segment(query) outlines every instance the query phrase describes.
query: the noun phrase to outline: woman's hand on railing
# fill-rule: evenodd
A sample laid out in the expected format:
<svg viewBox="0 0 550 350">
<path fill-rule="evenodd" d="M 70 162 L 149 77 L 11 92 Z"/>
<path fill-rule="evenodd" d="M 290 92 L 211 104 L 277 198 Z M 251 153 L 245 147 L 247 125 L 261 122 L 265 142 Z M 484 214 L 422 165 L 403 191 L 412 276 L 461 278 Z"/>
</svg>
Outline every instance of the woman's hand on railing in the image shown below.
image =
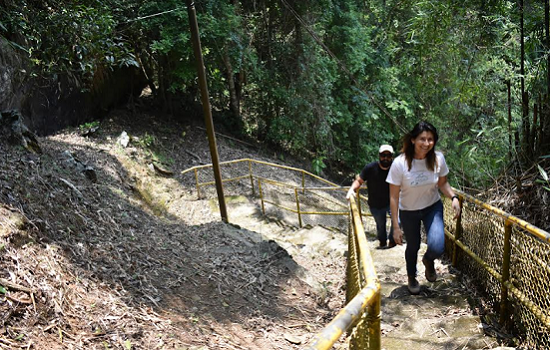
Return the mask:
<svg viewBox="0 0 550 350">
<path fill-rule="evenodd" d="M 400 227 L 398 226 L 393 228 L 393 237 L 396 244 L 401 245 L 403 244 L 403 233 Z"/>
<path fill-rule="evenodd" d="M 455 214 L 454 218 L 455 220 L 460 216 L 461 210 L 461 206 L 458 197 L 454 196 L 453 196 L 451 205 L 453 210 Z"/>
</svg>

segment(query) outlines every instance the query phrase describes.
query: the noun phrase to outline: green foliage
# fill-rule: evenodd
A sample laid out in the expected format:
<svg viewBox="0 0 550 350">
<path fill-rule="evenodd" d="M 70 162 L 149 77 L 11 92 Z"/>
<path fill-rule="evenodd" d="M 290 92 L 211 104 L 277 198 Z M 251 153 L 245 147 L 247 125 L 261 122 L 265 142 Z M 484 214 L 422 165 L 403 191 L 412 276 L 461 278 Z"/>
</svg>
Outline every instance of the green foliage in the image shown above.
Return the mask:
<svg viewBox="0 0 550 350">
<path fill-rule="evenodd" d="M 168 157 L 163 153 L 156 151 L 151 153 L 153 160 L 159 163 L 169 165 L 173 165 L 175 162 L 174 158 Z"/>
<path fill-rule="evenodd" d="M 132 23 L 132 28 L 137 32 L 143 33 L 148 40 L 139 43 L 138 51 L 143 53 L 143 57 L 151 57 L 152 59 L 149 63 L 151 70 L 156 65 L 160 65 L 163 69 L 158 69 L 160 88 L 170 92 L 184 91 L 190 82 L 194 82 L 196 75 L 196 67 L 192 58 L 193 54 L 189 28 L 187 10 L 181 1 L 170 0 L 166 1 L 147 1 L 141 2 L 136 11 L 146 18 Z M 166 14 L 152 17 L 146 17 L 160 13 Z"/>
<path fill-rule="evenodd" d="M 550 178 L 547 172 L 538 164 L 537 165 L 538 169 L 542 179 L 537 179 L 536 182 L 542 184 L 544 189 L 550 192 Z"/>
<path fill-rule="evenodd" d="M 67 1 L 51 3 L 45 9 L 43 4 L 32 2 L 24 5 L 9 2 L 4 10 L 0 12 L 0 21 L 5 24 L 3 28 L 8 39 L 16 34 L 24 39 L 16 46 L 28 53 L 29 61 L 33 64 L 31 74 L 36 75 L 48 76 L 65 73 L 82 84 L 82 89 L 87 89 L 98 67 L 138 66 L 130 46 L 116 28 L 117 24 L 109 6 L 97 1 L 75 2 Z"/>
<path fill-rule="evenodd" d="M 92 121 L 78 126 L 80 132 L 81 132 L 92 129 L 96 129 L 100 126 L 100 122 L 98 121 Z"/>
<path fill-rule="evenodd" d="M 313 159 L 312 163 L 312 167 L 313 171 L 316 175 L 320 175 L 325 168 L 326 168 L 326 164 L 324 162 L 326 158 L 324 155 L 321 155 Z"/>
<path fill-rule="evenodd" d="M 153 135 L 151 135 L 146 132 L 142 137 L 135 137 L 135 138 L 137 141 L 138 145 L 139 145 L 143 148 L 147 148 L 149 149 L 153 147 L 157 142 L 157 140 L 155 136 Z"/>
<path fill-rule="evenodd" d="M 429 120 L 438 127 L 441 137 L 438 147 L 445 151 L 456 182 L 473 187 L 482 187 L 491 183 L 508 161 L 514 147 L 508 143 L 510 134 L 521 130 L 522 120 L 519 104 L 519 20 L 516 1 L 470 1 L 442 0 L 365 2 L 361 0 L 240 1 L 205 0 L 195 3 L 212 108 L 226 119 L 238 118 L 227 124 L 242 128 L 243 133 L 283 150 L 311 158 L 312 166 L 319 171 L 335 165 L 355 172 L 374 158 L 381 143 L 390 143 L 398 150 L 403 132 L 393 119 L 408 130 L 421 119 Z M 192 47 L 186 6 L 180 0 L 106 0 L 49 2 L 48 7 L 38 1 L 21 4 L 10 2 L 0 12 L 0 31 L 15 46 L 25 51 L 34 66 L 31 74 L 69 74 L 86 88 L 99 69 L 139 65 L 152 82 L 153 93 L 167 105 L 174 94 L 185 94 L 187 101 L 198 101 L 196 63 Z M 532 96 L 546 93 L 545 78 L 548 49 L 544 46 L 544 3 L 535 2 L 526 7 L 525 24 L 527 52 L 525 82 Z M 511 84 L 512 105 L 510 126 L 508 120 L 506 84 L 509 80 Z M 146 148 L 153 148 L 154 141 L 146 136 L 139 141 Z M 232 99 L 238 99 L 239 114 L 232 109 Z"/>
</svg>

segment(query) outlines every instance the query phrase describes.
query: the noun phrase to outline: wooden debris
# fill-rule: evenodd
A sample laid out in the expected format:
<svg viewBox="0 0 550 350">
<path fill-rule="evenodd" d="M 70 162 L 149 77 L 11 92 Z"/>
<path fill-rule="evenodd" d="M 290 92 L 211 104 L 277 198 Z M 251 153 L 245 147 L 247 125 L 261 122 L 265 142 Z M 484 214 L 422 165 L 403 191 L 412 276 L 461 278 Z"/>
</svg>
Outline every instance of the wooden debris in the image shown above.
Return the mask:
<svg viewBox="0 0 550 350">
<path fill-rule="evenodd" d="M 77 189 L 75 185 L 74 185 L 70 182 L 69 181 L 62 178 L 58 178 L 64 183 L 71 189 L 76 193 L 79 198 L 83 198 L 84 197 L 80 190 Z"/>
<path fill-rule="evenodd" d="M 163 167 L 163 166 L 156 162 L 153 162 L 152 164 L 155 171 L 163 175 L 167 176 L 171 176 L 175 173 L 174 172 L 170 170 Z"/>
<path fill-rule="evenodd" d="M 15 283 L 11 282 L 10 281 L 3 278 L 0 278 L 0 285 L 1 285 L 12 290 L 25 292 L 31 294 L 36 292 L 34 291 L 33 290 L 33 289 L 25 287 Z"/>
</svg>

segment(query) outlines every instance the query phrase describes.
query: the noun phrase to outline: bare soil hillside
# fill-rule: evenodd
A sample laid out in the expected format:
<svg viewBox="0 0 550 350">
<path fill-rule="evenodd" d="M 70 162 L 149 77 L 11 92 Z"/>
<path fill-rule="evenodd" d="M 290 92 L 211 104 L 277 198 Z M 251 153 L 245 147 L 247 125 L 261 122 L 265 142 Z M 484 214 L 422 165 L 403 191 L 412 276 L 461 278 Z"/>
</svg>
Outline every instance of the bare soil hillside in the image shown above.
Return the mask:
<svg viewBox="0 0 550 350">
<path fill-rule="evenodd" d="M 34 153 L 0 138 L 0 349 L 296 349 L 301 347 L 336 314 L 343 304 L 342 282 L 344 258 L 329 256 L 325 259 L 311 262 L 293 257 L 275 243 L 255 240 L 254 233 L 223 223 L 207 200 L 196 200 L 194 189 L 185 187 L 178 174 L 191 166 L 210 162 L 206 133 L 200 126 L 151 115 L 117 111 L 98 125 L 88 125 L 38 139 L 41 153 Z M 230 138 L 218 137 L 220 158 L 224 160 L 248 157 L 269 160 L 255 148 Z M 303 265 L 315 276 L 320 276 L 323 292 L 313 289 L 298 273 Z"/>
</svg>

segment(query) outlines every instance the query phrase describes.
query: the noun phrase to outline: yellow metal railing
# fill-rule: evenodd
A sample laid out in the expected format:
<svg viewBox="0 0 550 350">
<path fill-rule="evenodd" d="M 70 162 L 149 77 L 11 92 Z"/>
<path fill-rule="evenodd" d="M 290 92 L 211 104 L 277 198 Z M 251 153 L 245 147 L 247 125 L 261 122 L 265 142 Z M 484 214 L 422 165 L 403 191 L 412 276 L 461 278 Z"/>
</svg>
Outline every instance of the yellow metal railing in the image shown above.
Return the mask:
<svg viewBox="0 0 550 350">
<path fill-rule="evenodd" d="M 351 328 L 349 344 L 349 348 L 353 350 L 365 349 L 376 350 L 381 349 L 380 322 L 381 289 L 370 253 L 361 218 L 355 201 L 350 201 L 350 225 L 348 239 L 348 254 L 346 296 L 347 303 L 334 320 L 327 325 L 323 331 L 316 336 L 314 342 L 306 349 L 311 350 L 326 350 L 331 348 L 344 332 Z"/>
<path fill-rule="evenodd" d="M 347 219 L 336 224 L 348 226 L 348 252 L 346 296 L 346 305 L 332 321 L 312 341 L 307 349 L 313 350 L 330 349 L 344 333 L 348 332 L 350 349 L 362 349 L 377 350 L 381 349 L 380 336 L 380 305 L 381 301 L 380 286 L 369 249 L 359 209 L 355 201 L 345 204 L 344 197 L 346 189 L 320 177 L 304 170 L 250 159 L 241 159 L 220 163 L 224 186 L 233 183 L 240 183 L 241 187 L 235 191 L 242 195 L 243 186 L 250 186 L 251 194 L 259 196 L 262 213 L 267 214 L 266 205 L 297 214 L 298 225 L 302 227 L 304 216 L 314 217 L 318 225 L 320 219 L 327 220 L 326 217 L 339 217 Z M 205 188 L 214 184 L 211 174 L 206 171 L 211 165 L 202 165 L 185 170 L 182 175 L 193 174 L 195 181 L 194 185 L 200 199 L 205 195 Z M 285 174 L 278 174 L 275 170 L 287 172 Z"/>
<path fill-rule="evenodd" d="M 550 310 L 550 234 L 520 219 L 464 193 L 455 190 L 459 195 L 463 210 L 460 218 L 455 221 L 451 219 L 450 201 L 446 201 L 447 210 L 445 220 L 447 228 L 446 235 L 450 239 L 447 248 L 453 264 L 474 280 L 478 288 L 492 304 L 494 311 L 499 314 L 499 324 L 516 334 L 525 348 L 544 349 L 550 348 Z"/>
</svg>

